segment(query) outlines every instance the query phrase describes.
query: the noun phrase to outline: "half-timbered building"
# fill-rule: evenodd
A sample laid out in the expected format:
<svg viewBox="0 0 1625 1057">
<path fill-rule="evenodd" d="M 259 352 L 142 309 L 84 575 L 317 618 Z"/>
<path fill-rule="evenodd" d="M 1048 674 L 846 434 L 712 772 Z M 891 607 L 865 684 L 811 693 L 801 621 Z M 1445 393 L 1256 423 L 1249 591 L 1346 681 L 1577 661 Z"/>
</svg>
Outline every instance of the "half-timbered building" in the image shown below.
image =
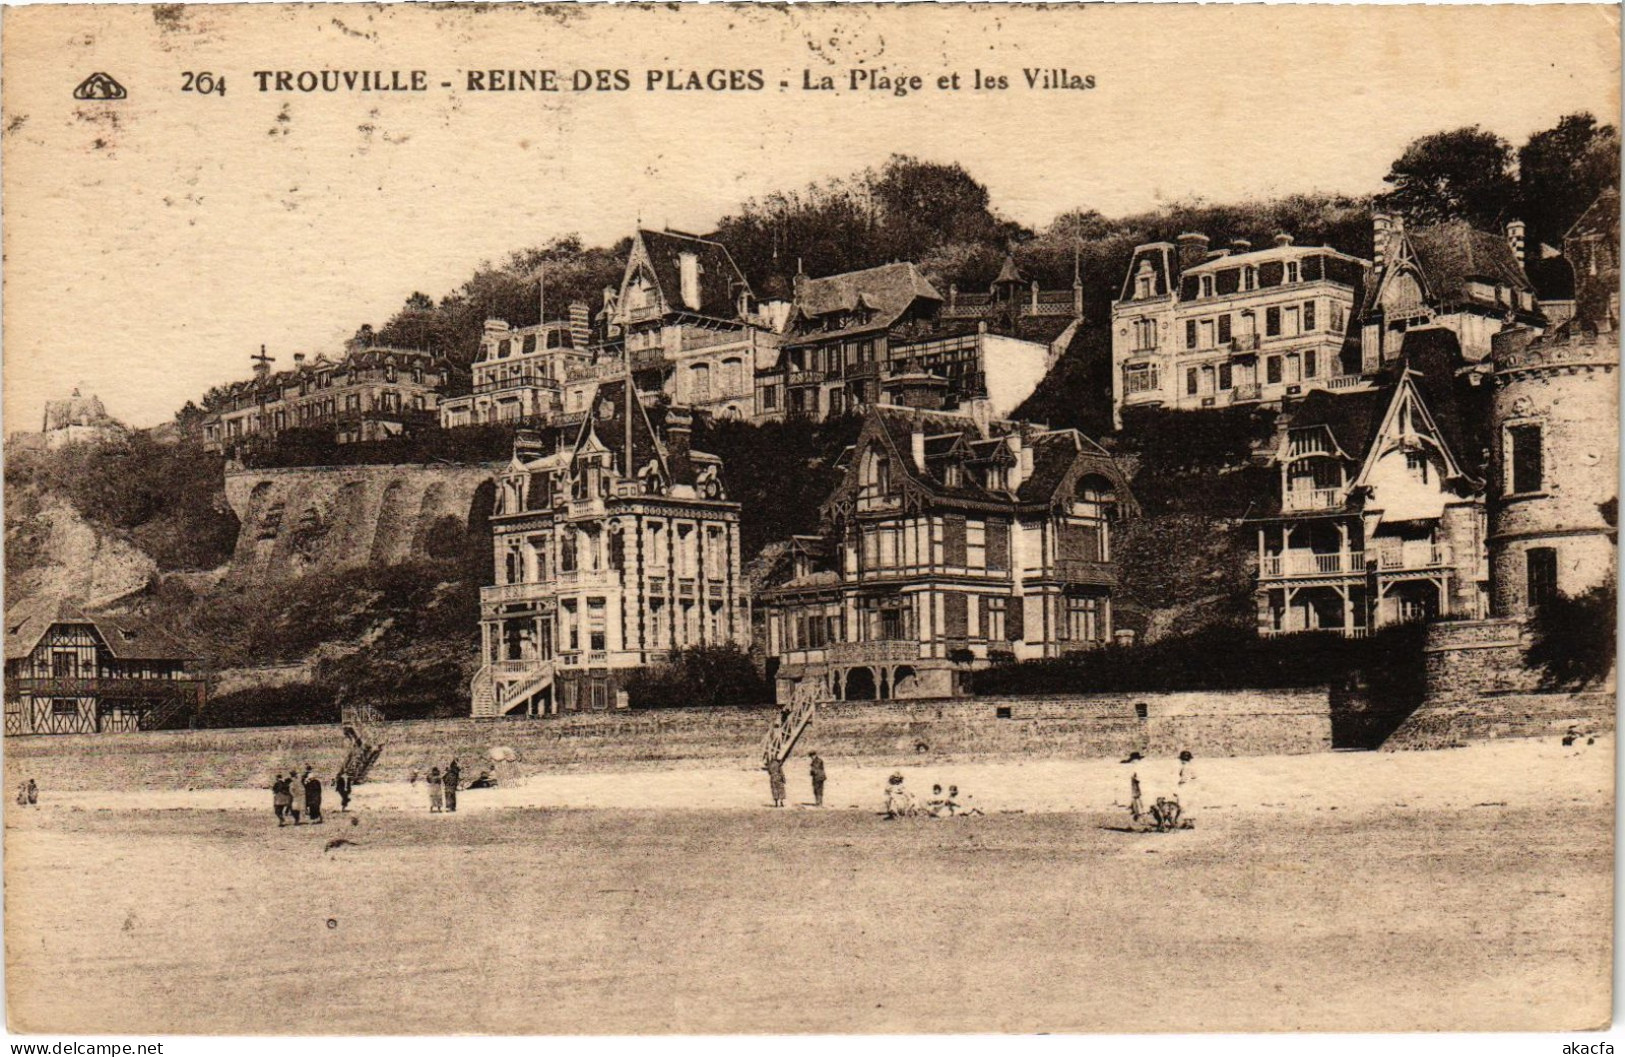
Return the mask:
<svg viewBox="0 0 1625 1057">
<path fill-rule="evenodd" d="M 158 728 L 186 709 L 203 705 L 206 684 L 191 670 L 195 659 L 160 630 L 139 617 L 87 613 L 64 606 L 7 613 L 4 685 L 5 711 L 4 728 L 6 735 L 103 733 Z"/>
<path fill-rule="evenodd" d="M 823 532 L 791 540 L 788 577 L 762 594 L 767 655 L 774 659 L 777 696 L 785 703 L 805 695 L 850 700 L 951 696 L 965 692 L 965 673 L 998 660 L 1048 657 L 1109 643 L 1113 633 L 1112 596 L 1118 580 L 1112 549 L 1113 525 L 1135 508 L 1124 478 L 1108 452 L 1077 432 L 915 407 L 881 404 L 870 407 L 856 443 L 843 457 L 844 478 L 822 507 Z"/>
</svg>

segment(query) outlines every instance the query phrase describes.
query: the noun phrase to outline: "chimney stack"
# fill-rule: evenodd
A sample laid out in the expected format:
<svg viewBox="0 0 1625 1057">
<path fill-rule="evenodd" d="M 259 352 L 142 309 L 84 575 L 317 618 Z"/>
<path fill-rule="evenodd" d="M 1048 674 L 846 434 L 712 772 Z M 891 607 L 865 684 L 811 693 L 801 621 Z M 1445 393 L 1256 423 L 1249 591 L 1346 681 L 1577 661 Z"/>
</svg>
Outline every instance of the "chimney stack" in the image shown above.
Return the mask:
<svg viewBox="0 0 1625 1057">
<path fill-rule="evenodd" d="M 1231 249 L 1233 254 L 1237 255 L 1249 252 L 1252 248 L 1251 243 L 1248 239 L 1239 237 L 1231 239 Z"/>
<path fill-rule="evenodd" d="M 1507 223 L 1505 231 L 1508 243 L 1521 268 L 1525 262 L 1525 241 L 1526 225 L 1522 220 L 1514 219 Z"/>
<path fill-rule="evenodd" d="M 569 304 L 569 330 L 573 348 L 579 350 L 586 349 L 591 341 L 590 307 L 585 301 L 575 300 Z"/>
<path fill-rule="evenodd" d="M 1380 271 L 1383 267 L 1386 259 L 1387 244 L 1392 230 L 1390 217 L 1386 213 L 1377 212 L 1372 214 L 1373 250 L 1373 262 L 1376 269 Z"/>
<path fill-rule="evenodd" d="M 1283 232 L 1274 235 L 1274 246 L 1283 248 L 1293 245 L 1294 239 L 1290 234 Z"/>
<path fill-rule="evenodd" d="M 1188 232 L 1178 235 L 1178 265 L 1182 272 L 1201 263 L 1205 259 L 1210 241 L 1205 234 Z"/>
<path fill-rule="evenodd" d="M 922 473 L 926 470 L 925 433 L 917 423 L 911 433 L 911 455 L 916 469 Z"/>
<path fill-rule="evenodd" d="M 297 366 L 302 365 L 305 359 L 305 353 L 295 353 L 292 358 L 295 365 Z"/>
<path fill-rule="evenodd" d="M 687 408 L 673 405 L 666 408 L 663 432 L 668 464 L 673 480 L 685 481 L 690 479 L 690 453 L 692 426 L 692 414 Z"/>
</svg>

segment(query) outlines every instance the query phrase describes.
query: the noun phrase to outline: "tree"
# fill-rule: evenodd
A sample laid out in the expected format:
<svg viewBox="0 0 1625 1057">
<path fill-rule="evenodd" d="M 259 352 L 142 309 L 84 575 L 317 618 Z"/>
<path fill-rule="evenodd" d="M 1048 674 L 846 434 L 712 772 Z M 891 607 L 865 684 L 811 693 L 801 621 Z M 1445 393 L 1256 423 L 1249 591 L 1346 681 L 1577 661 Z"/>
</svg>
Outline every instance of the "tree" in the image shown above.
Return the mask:
<svg viewBox="0 0 1625 1057">
<path fill-rule="evenodd" d="M 1509 217 L 1509 210 L 1517 203 L 1517 185 L 1512 174 L 1512 148 L 1504 139 L 1475 125 L 1421 137 L 1409 144 L 1383 180 L 1394 188 L 1382 197 L 1381 204 L 1417 225 L 1435 224 L 1450 219 L 1462 219 L 1482 229 L 1495 230 Z"/>
<path fill-rule="evenodd" d="M 1519 192 L 1520 208 L 1532 248 L 1544 242 L 1558 249 L 1568 229 L 1605 188 L 1618 187 L 1620 142 L 1617 128 L 1611 125 L 1599 125 L 1593 115 L 1584 112 L 1564 116 L 1553 128 L 1533 134 L 1519 152 Z"/>
<path fill-rule="evenodd" d="M 1611 579 L 1575 597 L 1560 595 L 1536 608 L 1531 620 L 1532 641 L 1527 655 L 1528 664 L 1542 673 L 1542 685 L 1548 689 L 1579 689 L 1600 684 L 1616 666 L 1615 624 L 1616 612 L 1616 586 Z"/>
</svg>

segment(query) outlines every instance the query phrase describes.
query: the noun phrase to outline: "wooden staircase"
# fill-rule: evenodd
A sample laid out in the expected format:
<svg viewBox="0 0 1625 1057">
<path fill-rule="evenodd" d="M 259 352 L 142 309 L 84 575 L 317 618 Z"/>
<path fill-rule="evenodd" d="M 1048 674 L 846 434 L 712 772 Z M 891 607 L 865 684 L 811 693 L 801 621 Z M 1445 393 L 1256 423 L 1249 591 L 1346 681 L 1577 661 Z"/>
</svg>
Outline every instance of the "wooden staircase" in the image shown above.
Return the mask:
<svg viewBox="0 0 1625 1057">
<path fill-rule="evenodd" d="M 762 746 L 764 762 L 776 760 L 782 763 L 791 755 L 798 740 L 811 723 L 820 701 L 829 699 L 826 689 L 820 681 L 807 680 L 797 686 L 791 704 L 774 719 Z"/>
<path fill-rule="evenodd" d="M 348 774 L 353 785 L 361 785 L 383 751 L 384 741 L 377 728 L 383 723 L 383 715 L 374 706 L 352 706 L 341 709 L 343 735 L 350 743 L 350 748 L 340 769 L 342 773 Z"/>
<path fill-rule="evenodd" d="M 471 685 L 471 715 L 475 718 L 496 718 L 508 714 L 521 706 L 527 706 L 538 695 L 552 686 L 555 679 L 555 664 L 548 660 L 528 671 L 524 682 L 512 685 L 505 692 L 498 687 L 495 669 L 489 665 L 482 667 L 473 678 Z"/>
</svg>

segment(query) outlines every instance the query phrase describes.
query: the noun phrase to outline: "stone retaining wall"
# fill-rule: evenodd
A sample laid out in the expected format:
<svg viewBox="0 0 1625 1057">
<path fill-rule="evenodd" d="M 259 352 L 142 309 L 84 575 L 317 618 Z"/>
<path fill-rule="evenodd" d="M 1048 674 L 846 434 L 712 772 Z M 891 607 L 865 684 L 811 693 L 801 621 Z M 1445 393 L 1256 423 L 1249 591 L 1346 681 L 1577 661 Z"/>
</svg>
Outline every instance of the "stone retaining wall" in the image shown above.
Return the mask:
<svg viewBox="0 0 1625 1057">
<path fill-rule="evenodd" d="M 796 752 L 818 749 L 828 758 L 902 762 L 979 756 L 1120 757 L 1131 751 L 1164 757 L 1188 748 L 1200 757 L 1325 751 L 1331 748 L 1331 723 L 1324 689 L 1306 690 L 1028 697 L 877 703 L 837 703 L 823 707 Z M 582 713 L 536 719 L 412 721 L 384 725 L 387 746 L 372 775 L 376 780 L 400 780 L 457 756 L 469 778 L 489 767 L 502 778 L 558 769 L 630 769 L 678 765 L 755 767 L 774 710 L 770 707 Z M 344 756 L 345 744 L 337 726 L 297 727 L 8 739 L 7 780 L 34 777 L 45 786 L 66 789 L 260 787 L 275 773 L 308 765 L 330 777 Z M 512 746 L 522 762 L 492 766 L 487 754 L 494 746 Z"/>
</svg>

